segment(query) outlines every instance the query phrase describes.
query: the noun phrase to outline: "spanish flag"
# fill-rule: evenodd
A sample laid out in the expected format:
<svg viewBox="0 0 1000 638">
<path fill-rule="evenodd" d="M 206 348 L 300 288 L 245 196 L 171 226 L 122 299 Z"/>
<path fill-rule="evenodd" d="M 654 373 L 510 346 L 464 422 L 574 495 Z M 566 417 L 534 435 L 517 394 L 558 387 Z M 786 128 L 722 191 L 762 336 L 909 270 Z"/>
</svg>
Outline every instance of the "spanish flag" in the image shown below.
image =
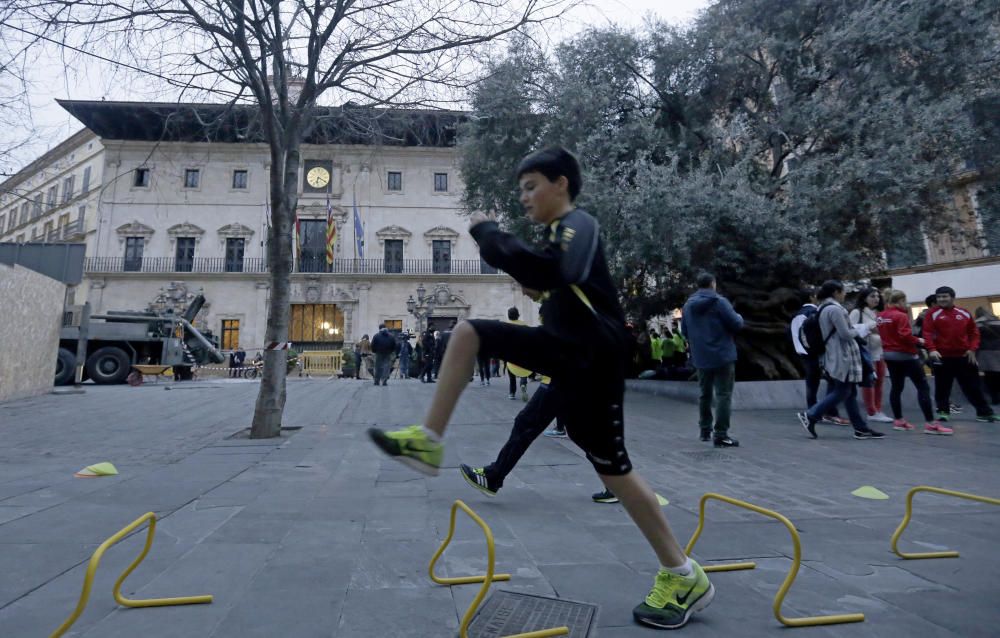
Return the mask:
<svg viewBox="0 0 1000 638">
<path fill-rule="evenodd" d="M 336 238 L 336 227 L 333 215 L 332 205 L 328 194 L 327 199 L 327 217 L 326 240 L 326 264 L 332 266 L 334 259 L 334 249 Z"/>
</svg>

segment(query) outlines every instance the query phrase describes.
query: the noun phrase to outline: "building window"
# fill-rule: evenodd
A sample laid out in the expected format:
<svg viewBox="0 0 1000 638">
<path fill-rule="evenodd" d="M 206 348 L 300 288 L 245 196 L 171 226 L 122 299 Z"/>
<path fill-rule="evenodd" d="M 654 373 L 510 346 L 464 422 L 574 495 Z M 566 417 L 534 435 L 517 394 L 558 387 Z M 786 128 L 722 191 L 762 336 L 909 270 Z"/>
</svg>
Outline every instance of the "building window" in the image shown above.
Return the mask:
<svg viewBox="0 0 1000 638">
<path fill-rule="evenodd" d="M 402 191 L 402 173 L 398 171 L 389 171 L 387 177 L 387 191 Z"/>
<path fill-rule="evenodd" d="M 7 219 L 5 215 L 0 214 L 0 232 L 3 232 L 6 219 Z"/>
<path fill-rule="evenodd" d="M 389 319 L 383 321 L 384 324 L 389 332 L 395 335 L 402 333 L 403 325 L 402 320 L 397 319 L 395 320 Z"/>
<path fill-rule="evenodd" d="M 233 171 L 232 186 L 233 189 L 238 189 L 242 190 L 248 188 L 248 171 L 244 169 L 238 169 Z"/>
<path fill-rule="evenodd" d="M 225 272 L 243 272 L 244 268 L 244 262 L 245 238 L 226 238 L 225 266 Z"/>
<path fill-rule="evenodd" d="M 64 214 L 60 215 L 58 221 L 57 228 L 62 228 L 69 225 L 70 220 L 70 216 L 69 212 Z"/>
<path fill-rule="evenodd" d="M 403 240 L 398 240 L 385 240 L 384 247 L 385 273 L 403 273 Z"/>
<path fill-rule="evenodd" d="M 133 186 L 136 187 L 146 188 L 150 186 L 151 172 L 149 168 L 137 168 L 134 173 L 134 179 Z"/>
<path fill-rule="evenodd" d="M 184 188 L 198 188 L 200 183 L 200 169 L 185 169 L 184 178 Z"/>
<path fill-rule="evenodd" d="M 240 320 L 236 319 L 223 319 L 221 323 L 221 350 L 236 350 L 239 345 Z"/>
<path fill-rule="evenodd" d="M 448 192 L 448 173 L 434 173 L 434 192 Z"/>
<path fill-rule="evenodd" d="M 74 189 L 75 176 L 70 176 L 65 178 L 63 182 L 63 195 L 62 202 L 65 203 L 69 202 L 72 198 Z"/>
<path fill-rule="evenodd" d="M 20 223 L 23 224 L 27 223 L 29 220 L 29 203 L 23 203 L 21 207 L 21 216 Z"/>
<path fill-rule="evenodd" d="M 175 262 L 175 272 L 192 272 L 195 247 L 195 237 L 179 237 L 176 239 Z"/>
<path fill-rule="evenodd" d="M 344 321 L 343 314 L 335 304 L 293 304 L 291 308 L 290 339 L 293 343 L 342 342 Z"/>
<path fill-rule="evenodd" d="M 434 274 L 445 274 L 451 272 L 451 244 L 450 240 L 433 240 L 432 245 L 433 256 L 432 261 L 432 269 Z"/>
<path fill-rule="evenodd" d="M 82 192 L 85 193 L 89 192 L 90 181 L 91 177 L 91 172 L 92 168 L 89 166 L 84 169 L 83 175 L 82 186 Z"/>
<path fill-rule="evenodd" d="M 15 207 L 10 209 L 9 216 L 8 228 L 8 232 L 13 230 L 17 224 L 17 208 Z"/>
<path fill-rule="evenodd" d="M 49 188 L 47 195 L 47 206 L 48 210 L 53 209 L 56 205 L 58 197 L 58 185 L 54 185 Z"/>
<path fill-rule="evenodd" d="M 19 243 L 24 243 L 25 239 L 25 234 L 21 233 L 16 238 L 15 242 L 21 244 Z"/>
<path fill-rule="evenodd" d="M 142 264 L 144 244 L 144 239 L 141 237 L 127 237 L 126 240 L 124 264 L 123 270 L 127 272 L 140 272 L 142 268 Z"/>
<path fill-rule="evenodd" d="M 41 194 L 37 194 L 33 202 L 32 209 L 32 216 L 34 220 L 41 216 L 42 212 L 42 201 L 43 199 Z"/>
<path fill-rule="evenodd" d="M 44 223 L 42 234 L 41 238 L 47 243 L 50 239 L 52 234 L 53 228 L 53 222 L 50 220 Z"/>
</svg>

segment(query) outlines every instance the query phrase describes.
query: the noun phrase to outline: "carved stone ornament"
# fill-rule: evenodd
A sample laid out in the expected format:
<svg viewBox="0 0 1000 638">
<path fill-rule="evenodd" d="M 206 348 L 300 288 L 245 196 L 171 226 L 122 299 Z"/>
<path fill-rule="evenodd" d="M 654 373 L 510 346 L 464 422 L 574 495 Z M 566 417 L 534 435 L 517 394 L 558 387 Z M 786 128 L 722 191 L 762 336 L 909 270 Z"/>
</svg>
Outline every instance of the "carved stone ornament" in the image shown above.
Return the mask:
<svg viewBox="0 0 1000 638">
<path fill-rule="evenodd" d="M 249 227 L 236 222 L 219 228 L 217 232 L 220 238 L 223 242 L 227 239 L 236 239 L 240 238 L 247 239 L 253 236 L 255 231 Z"/>
<path fill-rule="evenodd" d="M 204 229 L 192 224 L 186 222 L 181 224 L 177 224 L 167 229 L 167 233 L 171 244 L 175 243 L 178 237 L 193 237 L 197 246 L 205 232 Z"/>
<path fill-rule="evenodd" d="M 319 286 L 309 286 L 305 292 L 305 301 L 309 303 L 315 303 L 319 302 L 321 298 L 321 294 Z"/>
<path fill-rule="evenodd" d="M 424 237 L 428 245 L 432 245 L 432 242 L 436 240 L 445 240 L 450 241 L 453 245 L 458 241 L 459 233 L 449 227 L 439 226 L 429 230 L 424 233 Z"/>
<path fill-rule="evenodd" d="M 196 292 L 191 292 L 185 282 L 179 281 L 172 281 L 167 286 L 162 287 L 152 302 L 148 303 L 147 310 L 151 312 L 164 313 L 170 310 L 176 315 L 182 315 L 188 307 L 197 294 L 203 294 L 203 288 L 199 288 Z M 206 319 L 211 304 L 207 300 L 192 323 L 200 330 L 207 328 Z"/>
<path fill-rule="evenodd" d="M 470 305 L 461 292 L 453 292 L 448 284 L 442 283 L 433 285 L 427 296 L 434 300 L 434 309 L 433 314 L 436 316 L 455 316 L 460 320 L 466 318 L 470 315 Z"/>
<path fill-rule="evenodd" d="M 376 236 L 380 244 L 383 245 L 386 240 L 403 240 L 404 246 L 408 245 L 409 241 L 412 236 L 412 233 L 406 229 L 396 225 L 391 225 L 383 228 L 376 232 Z"/>
<path fill-rule="evenodd" d="M 142 237 L 144 242 L 148 242 L 154 233 L 154 229 L 136 220 L 118 227 L 116 231 L 120 242 L 124 243 L 126 238 L 131 237 Z"/>
</svg>

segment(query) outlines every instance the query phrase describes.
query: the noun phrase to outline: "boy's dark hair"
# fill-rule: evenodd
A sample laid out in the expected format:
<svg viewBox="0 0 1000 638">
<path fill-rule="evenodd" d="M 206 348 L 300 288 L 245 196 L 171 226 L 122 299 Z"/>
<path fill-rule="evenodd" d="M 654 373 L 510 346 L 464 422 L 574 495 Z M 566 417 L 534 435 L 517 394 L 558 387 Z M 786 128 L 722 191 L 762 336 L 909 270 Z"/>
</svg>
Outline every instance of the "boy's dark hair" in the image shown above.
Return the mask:
<svg viewBox="0 0 1000 638">
<path fill-rule="evenodd" d="M 568 193 L 571 201 L 575 200 L 582 188 L 582 179 L 580 167 L 578 161 L 574 155 L 561 146 L 554 146 L 530 154 L 523 158 L 517 167 L 516 179 L 520 179 L 525 173 L 538 172 L 545 176 L 551 182 L 555 182 L 560 176 L 565 176 L 568 181 Z"/>
<path fill-rule="evenodd" d="M 937 301 L 936 300 L 936 295 L 929 295 L 924 300 L 925 304 L 928 308 L 936 305 Z"/>
<path fill-rule="evenodd" d="M 954 289 L 948 286 L 941 286 L 935 290 L 935 295 L 942 294 L 948 294 L 953 298 L 957 297 Z"/>
<path fill-rule="evenodd" d="M 708 272 L 702 271 L 697 276 L 696 283 L 699 288 L 709 288 L 716 281 L 715 276 Z"/>
<path fill-rule="evenodd" d="M 518 320 L 520 315 L 519 311 L 517 307 L 510 307 L 507 312 L 508 320 Z"/>
<path fill-rule="evenodd" d="M 816 295 L 816 288 L 812 286 L 807 286 L 800 289 L 799 294 L 800 302 L 804 305 L 812 302 L 813 299 Z"/>
<path fill-rule="evenodd" d="M 386 327 L 384 323 L 380 323 L 382 324 L 379 324 L 379 330 L 385 329 Z"/>
<path fill-rule="evenodd" d="M 817 294 L 817 298 L 821 300 L 831 298 L 836 293 L 844 290 L 843 284 L 837 280 L 827 280 L 822 285 Z"/>
</svg>

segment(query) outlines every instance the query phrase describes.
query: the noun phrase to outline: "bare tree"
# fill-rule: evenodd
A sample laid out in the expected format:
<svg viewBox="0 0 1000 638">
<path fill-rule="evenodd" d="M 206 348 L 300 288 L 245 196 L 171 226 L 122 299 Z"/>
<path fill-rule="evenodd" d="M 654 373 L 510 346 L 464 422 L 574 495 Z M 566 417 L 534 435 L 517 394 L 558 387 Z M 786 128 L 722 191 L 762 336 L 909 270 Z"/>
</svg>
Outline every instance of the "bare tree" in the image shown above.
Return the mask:
<svg viewBox="0 0 1000 638">
<path fill-rule="evenodd" d="M 0 4 L 0 132 L 0 177 L 12 175 L 16 163 L 15 154 L 32 140 L 33 130 L 29 98 L 27 69 L 32 60 L 30 53 L 40 43 L 43 36 L 31 32 L 23 28 L 19 2 L 8 0 Z"/>
<path fill-rule="evenodd" d="M 208 92 L 234 105 L 255 104 L 260 132 L 270 147 L 270 229 L 267 253 L 271 283 L 266 341 L 288 341 L 293 218 L 297 203 L 300 144 L 330 109 L 317 108 L 317 101 L 401 107 L 442 103 L 471 80 L 474 69 L 469 60 L 477 48 L 529 26 L 560 17 L 576 0 L 237 0 L 30 0 L 25 10 L 41 29 L 56 30 L 67 44 L 86 55 L 108 57 L 178 88 L 182 96 Z M 252 423 L 252 438 L 279 436 L 286 395 L 286 351 L 272 350 L 265 352 L 264 372 Z M 370 109 L 339 109 L 339 118 L 370 117 Z"/>
</svg>

